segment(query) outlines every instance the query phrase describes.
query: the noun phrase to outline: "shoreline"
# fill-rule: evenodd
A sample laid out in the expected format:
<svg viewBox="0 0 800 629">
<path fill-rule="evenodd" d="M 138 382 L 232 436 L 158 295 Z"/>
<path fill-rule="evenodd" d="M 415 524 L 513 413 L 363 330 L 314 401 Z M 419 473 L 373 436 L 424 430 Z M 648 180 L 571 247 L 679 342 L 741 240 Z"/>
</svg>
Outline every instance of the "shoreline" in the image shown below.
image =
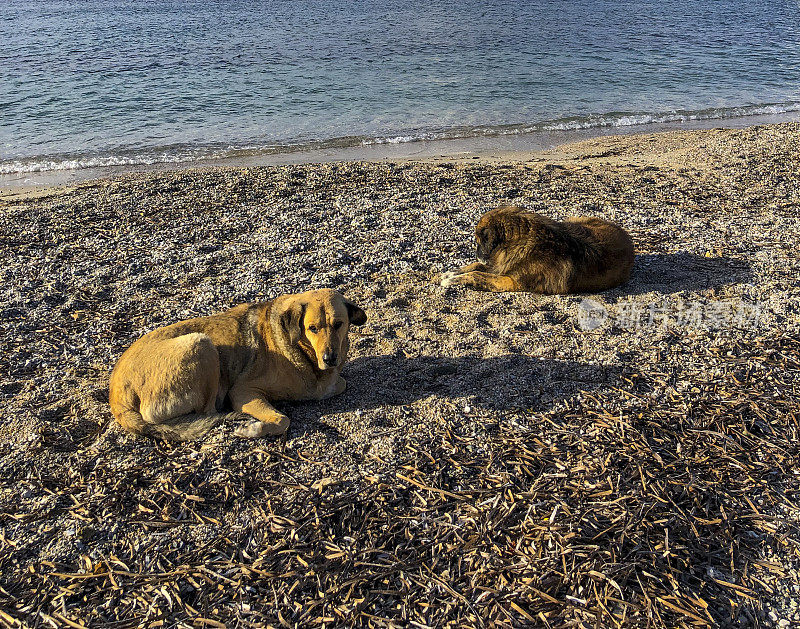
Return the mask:
<svg viewBox="0 0 800 629">
<path fill-rule="evenodd" d="M 459 161 L 463 160 L 520 162 L 536 158 L 539 154 L 562 146 L 596 138 L 715 129 L 737 129 L 763 125 L 800 121 L 800 110 L 778 114 L 761 114 L 731 118 L 659 123 L 649 123 L 615 127 L 596 127 L 581 129 L 538 131 L 514 134 L 428 140 L 424 139 L 398 143 L 380 143 L 347 147 L 278 152 L 218 159 L 205 159 L 147 164 L 136 164 L 0 174 L 0 200 L 8 200 L 25 196 L 49 194 L 50 189 L 75 185 L 90 181 L 110 179 L 130 174 L 154 172 L 192 171 L 269 166 L 330 163 L 335 162 L 440 161 Z"/>
</svg>

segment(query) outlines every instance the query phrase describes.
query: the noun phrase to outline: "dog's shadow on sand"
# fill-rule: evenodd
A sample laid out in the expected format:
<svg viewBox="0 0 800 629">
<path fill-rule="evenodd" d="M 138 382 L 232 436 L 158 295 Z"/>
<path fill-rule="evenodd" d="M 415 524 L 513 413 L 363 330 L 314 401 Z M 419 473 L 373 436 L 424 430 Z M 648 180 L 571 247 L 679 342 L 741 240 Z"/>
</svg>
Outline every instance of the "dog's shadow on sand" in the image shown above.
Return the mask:
<svg viewBox="0 0 800 629">
<path fill-rule="evenodd" d="M 561 360 L 539 359 L 521 355 L 507 355 L 487 358 L 467 357 L 455 358 L 426 356 L 410 357 L 391 355 L 357 358 L 349 362 L 342 374 L 348 381 L 347 390 L 341 395 L 322 401 L 286 404 L 285 411 L 292 417 L 301 416 L 307 427 L 324 415 L 406 405 L 430 397 L 495 412 L 544 412 L 558 401 L 581 391 L 593 390 L 619 381 L 619 371 L 617 367 Z"/>
<path fill-rule="evenodd" d="M 751 281 L 753 277 L 753 272 L 749 263 L 745 260 L 727 257 L 710 257 L 684 252 L 677 253 L 646 253 L 637 255 L 629 282 L 615 290 L 606 293 L 612 300 L 651 292 L 670 294 L 682 291 L 695 291 Z"/>
<path fill-rule="evenodd" d="M 430 356 L 408 357 L 400 353 L 393 355 L 355 358 L 344 368 L 343 375 L 348 381 L 348 389 L 339 396 L 323 401 L 288 403 L 281 406 L 291 417 L 300 419 L 293 430 L 309 430 L 324 415 L 407 405 L 431 397 L 496 412 L 542 412 L 579 391 L 591 391 L 619 381 L 621 368 L 573 361 L 542 359 L 521 355 L 508 355 L 496 357 L 463 357 L 457 358 Z M 637 255 L 631 279 L 627 284 L 603 294 L 610 303 L 630 296 L 651 293 L 671 294 L 683 291 L 697 291 L 751 281 L 753 273 L 748 261 L 726 257 L 709 257 L 683 252 L 679 253 L 647 253 Z"/>
</svg>

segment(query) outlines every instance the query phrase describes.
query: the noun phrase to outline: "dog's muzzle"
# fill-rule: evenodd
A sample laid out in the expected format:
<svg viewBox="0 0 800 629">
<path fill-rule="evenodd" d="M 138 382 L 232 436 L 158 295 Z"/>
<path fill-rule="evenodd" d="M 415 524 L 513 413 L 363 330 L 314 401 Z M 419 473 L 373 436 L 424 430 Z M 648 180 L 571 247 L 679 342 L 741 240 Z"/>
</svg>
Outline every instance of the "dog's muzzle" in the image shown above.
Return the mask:
<svg viewBox="0 0 800 629">
<path fill-rule="evenodd" d="M 334 351 L 330 350 L 326 350 L 322 356 L 322 360 L 325 365 L 329 367 L 336 367 L 338 360 L 338 354 Z"/>
</svg>

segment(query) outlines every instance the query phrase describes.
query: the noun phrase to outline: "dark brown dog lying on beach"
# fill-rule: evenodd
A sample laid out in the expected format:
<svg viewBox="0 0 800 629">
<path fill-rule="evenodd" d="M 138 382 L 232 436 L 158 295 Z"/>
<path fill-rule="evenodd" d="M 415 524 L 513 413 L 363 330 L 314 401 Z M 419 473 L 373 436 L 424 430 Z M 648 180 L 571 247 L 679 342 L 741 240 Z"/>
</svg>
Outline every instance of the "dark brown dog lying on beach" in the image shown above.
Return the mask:
<svg viewBox="0 0 800 629">
<path fill-rule="evenodd" d="M 348 331 L 350 326 L 364 324 L 367 316 L 362 309 L 347 301 L 336 291 L 325 289 L 294 295 L 285 295 L 268 302 L 240 305 L 219 314 L 180 322 L 151 332 L 138 340 L 122 355 L 111 375 L 109 396 L 111 411 L 119 423 L 130 432 L 178 440 L 191 440 L 203 434 L 224 417 L 217 412 L 227 400 L 234 411 L 253 417 L 237 428 L 236 435 L 246 438 L 283 434 L 289 426 L 289 418 L 275 409 L 270 402 L 281 400 L 323 399 L 342 393 L 347 385 L 340 374 L 349 349 Z"/>
<path fill-rule="evenodd" d="M 569 218 L 562 223 L 518 207 L 502 206 L 485 213 L 476 225 L 477 255 L 479 262 L 442 274 L 441 286 L 466 285 L 478 289 L 500 292 L 511 291 L 527 291 L 548 294 L 598 292 L 618 286 L 629 279 L 634 259 L 633 244 L 627 232 L 615 224 L 593 217 Z"/>
</svg>

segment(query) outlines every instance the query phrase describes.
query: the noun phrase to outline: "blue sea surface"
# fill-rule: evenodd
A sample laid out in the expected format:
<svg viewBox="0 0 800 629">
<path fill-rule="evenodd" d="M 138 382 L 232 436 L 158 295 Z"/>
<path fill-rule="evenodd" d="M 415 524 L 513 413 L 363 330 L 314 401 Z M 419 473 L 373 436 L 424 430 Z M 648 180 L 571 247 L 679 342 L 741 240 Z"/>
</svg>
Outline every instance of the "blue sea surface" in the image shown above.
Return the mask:
<svg viewBox="0 0 800 629">
<path fill-rule="evenodd" d="M 428 0 L 331 2 L 319 0 L 1 0 L 0 5 L 0 174 L 103 165 L 168 162 L 320 147 L 603 127 L 800 111 L 800 8 L 795 0 L 530 0 L 526 1 Z"/>
</svg>

